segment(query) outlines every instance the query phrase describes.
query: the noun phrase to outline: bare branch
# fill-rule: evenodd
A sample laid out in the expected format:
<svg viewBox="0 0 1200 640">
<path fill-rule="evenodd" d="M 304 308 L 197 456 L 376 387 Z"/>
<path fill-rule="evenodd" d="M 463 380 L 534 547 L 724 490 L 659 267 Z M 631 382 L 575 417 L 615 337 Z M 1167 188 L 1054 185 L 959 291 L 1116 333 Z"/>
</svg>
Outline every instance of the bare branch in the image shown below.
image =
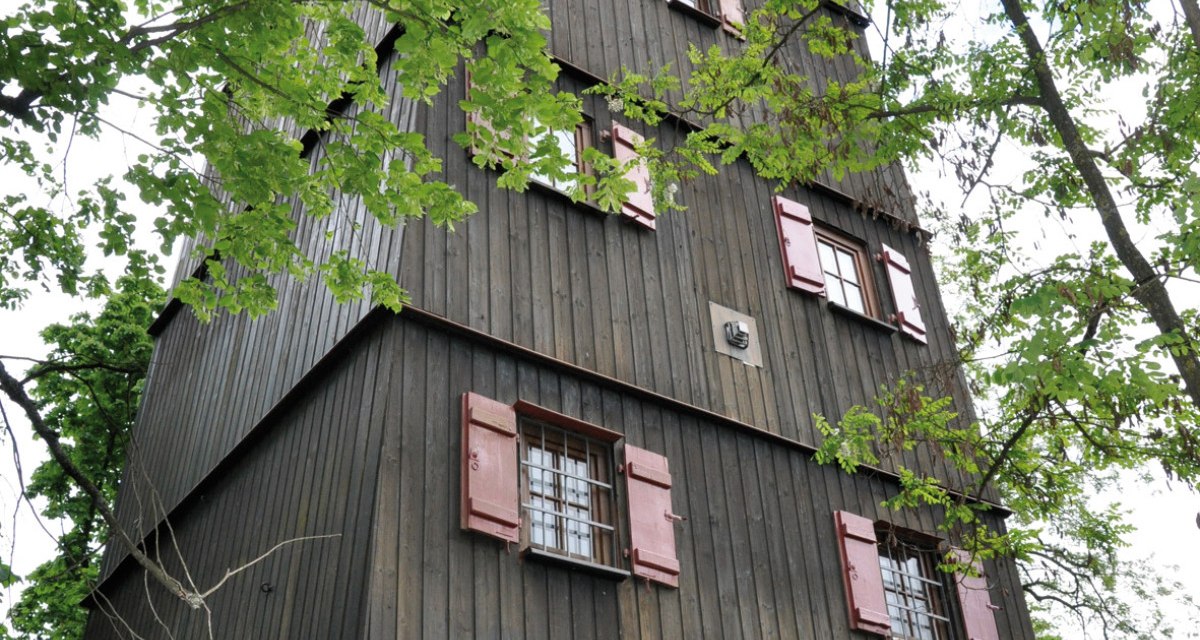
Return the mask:
<svg viewBox="0 0 1200 640">
<path fill-rule="evenodd" d="M 279 543 L 255 559 L 235 569 L 227 570 L 224 576 L 216 584 L 201 595 L 205 598 L 217 590 L 230 578 L 264 560 L 280 548 L 286 545 L 306 541 L 340 537 L 342 534 L 324 534 L 326 535 L 307 536 L 286 540 Z"/>
</svg>

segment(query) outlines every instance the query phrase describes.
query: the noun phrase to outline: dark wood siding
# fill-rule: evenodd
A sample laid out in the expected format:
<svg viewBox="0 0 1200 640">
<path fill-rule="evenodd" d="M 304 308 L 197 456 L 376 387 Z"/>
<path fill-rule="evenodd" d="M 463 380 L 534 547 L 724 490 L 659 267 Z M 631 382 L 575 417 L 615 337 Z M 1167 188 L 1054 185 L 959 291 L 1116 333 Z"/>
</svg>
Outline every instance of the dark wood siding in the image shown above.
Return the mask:
<svg viewBox="0 0 1200 640">
<path fill-rule="evenodd" d="M 475 168 L 464 151 L 448 139 L 466 124 L 457 104 L 466 89 L 453 82 L 444 96 L 417 118 L 417 126 L 446 161 L 447 175 L 462 176 L 460 186 L 481 210 L 451 233 L 423 221 L 407 229 L 399 279 L 412 291 L 415 306 L 510 341 L 812 445 L 818 442 L 811 415 L 818 412 L 835 419 L 856 403 L 871 406 L 878 390 L 912 369 L 937 394 L 962 393 L 954 365 L 956 357 L 926 247 L 915 234 L 865 213 L 819 190 L 791 189 L 785 195 L 808 206 L 815 221 L 860 240 L 872 256 L 885 243 L 908 256 L 929 332 L 928 346 L 827 308 L 824 301 L 787 288 L 771 205 L 772 186 L 757 178 L 745 162 L 721 169 L 721 175 L 682 184 L 677 197 L 689 210 L 661 215 L 653 232 L 533 184 L 526 194 L 509 193 L 495 187 L 496 173 Z M 709 301 L 755 316 L 762 339 L 764 367 L 754 368 L 715 352 L 709 327 Z M 594 118 L 596 132 L 609 128 L 612 118 L 601 99 L 584 96 L 585 111 Z M 893 309 L 884 269 L 872 259 L 869 268 L 885 312 Z M 667 126 L 657 129 L 634 127 L 667 145 L 679 142 L 683 133 Z M 589 83 L 566 74 L 559 89 L 579 93 Z M 596 137 L 595 144 L 607 152 L 612 146 Z"/>
<path fill-rule="evenodd" d="M 398 318 L 372 311 L 367 303 L 337 306 L 319 283 L 280 282 L 279 310 L 261 319 L 223 316 L 204 326 L 184 312 L 162 326 L 136 434 L 137 444 L 118 507 L 125 523 L 148 532 L 168 513 L 200 586 L 289 536 L 339 532 L 341 539 L 288 546 L 220 592 L 212 602 L 221 637 L 849 637 L 831 513 L 839 508 L 927 532 L 935 527 L 934 511 L 882 514 L 877 505 L 897 488 L 887 472 L 851 475 L 812 463 L 813 412 L 835 418 L 913 369 L 935 394 L 954 393 L 959 411 L 971 413 L 927 250 L 907 224 L 916 220 L 907 186 L 897 167 L 782 193 L 808 207 L 816 221 L 859 240 L 872 253 L 887 243 L 909 258 L 928 331 L 928 346 L 831 310 L 823 301 L 786 288 L 770 199 L 775 190 L 742 163 L 680 186 L 677 198 L 690 210 L 659 216 L 655 232 L 535 186 L 522 195 L 497 189 L 495 173 L 477 169 L 450 137 L 464 127 L 462 82 L 455 82 L 428 108 L 402 101 L 394 81 L 389 116 L 405 129 L 421 132 L 444 161 L 444 175 L 481 209 L 452 233 L 421 220 L 398 230 L 383 230 L 349 198 L 325 221 L 298 214 L 297 241 L 315 258 L 343 248 L 394 274 L 413 295 L 415 310 Z M 630 579 L 617 582 L 522 559 L 486 538 L 459 531 L 459 395 L 469 390 L 506 402 L 522 399 L 624 433 L 629 443 L 668 456 L 675 510 L 690 517 L 677 530 L 681 588 L 666 589 Z M 686 71 L 686 45 L 736 47 L 739 41 L 657 0 L 550 1 L 552 52 L 587 72 L 563 73 L 559 89 L 576 93 L 625 66 L 642 72 L 666 63 Z M 106 557 L 104 591 L 147 638 L 156 636 L 155 610 L 180 637 L 202 636 L 201 618 L 158 595 L 150 612 L 138 575 L 118 551 Z M 749 314 L 757 320 L 765 366 L 757 369 L 715 352 L 710 329 L 710 301 Z M 1011 564 L 996 569 L 1005 612 L 998 619 L 1003 637 L 1032 637 Z M 845 79 L 850 70 L 796 50 L 788 63 Z M 671 122 L 657 129 L 624 123 L 667 146 L 681 141 L 687 126 Z M 596 133 L 613 124 L 603 100 L 583 98 Z M 946 475 L 939 460 L 923 449 L 904 461 Z M 882 267 L 871 264 L 884 312 L 893 308 Z M 874 217 L 864 205 L 882 205 L 896 217 Z M 107 620 L 93 615 L 91 630 L 103 638 Z M 367 30 L 382 35 L 386 25 L 374 18 Z"/>
<path fill-rule="evenodd" d="M 170 321 L 159 335 L 136 436 L 139 446 L 132 451 L 128 467 L 138 472 L 126 475 L 123 485 L 151 477 L 162 502 L 169 509 L 208 474 L 372 308 L 368 300 L 338 305 L 317 277 L 304 282 L 277 277 L 278 309 L 260 318 L 220 314 L 207 324 L 200 323 L 187 309 Z M 371 266 L 395 273 L 398 269 L 404 228 L 386 228 L 367 214 L 358 198 L 342 197 L 332 215 L 320 220 L 298 213 L 297 243 L 311 256 L 323 256 L 340 249 L 364 257 Z M 149 513 L 131 500 L 119 500 L 118 513 L 127 526 L 138 521 L 141 531 L 156 524 L 162 515 Z M 417 110 L 412 103 L 400 98 L 398 86 L 389 109 L 390 118 L 410 128 Z M 315 166 L 322 153 L 319 146 L 310 159 Z"/>
<path fill-rule="evenodd" d="M 185 578 L 179 558 L 186 560 L 187 574 L 202 591 L 216 584 L 228 570 L 242 566 L 282 542 L 306 536 L 337 536 L 288 544 L 230 580 L 206 600 L 212 615 L 213 638 L 348 638 L 358 636 L 364 614 L 369 552 L 381 440 L 388 426 L 394 332 L 374 332 L 317 378 L 299 401 L 266 424 L 170 515 L 171 529 L 164 527 L 148 539 L 149 549 L 176 577 Z M 194 611 L 153 582 L 146 588 L 141 570 L 127 561 L 108 581 L 89 626 L 88 638 L 135 638 L 166 638 L 168 628 L 176 638 L 208 638 L 205 611 Z"/>
<path fill-rule="evenodd" d="M 897 490 L 892 479 L 864 474 L 849 476 L 830 466 L 815 465 L 808 452 L 629 392 L 623 386 L 572 373 L 572 368 L 520 356 L 502 346 L 401 317 L 382 328 L 392 349 L 387 422 L 381 453 L 365 637 L 505 637 L 658 638 L 662 637 L 789 638 L 849 637 L 832 513 L 843 509 L 908 528 L 934 532 L 936 514 L 932 511 L 889 513 L 876 506 Z M 673 509 L 689 518 L 676 526 L 681 588 L 665 588 L 632 578 L 615 581 L 524 558 L 494 539 L 461 530 L 457 512 L 461 394 L 470 390 L 509 404 L 521 399 L 625 434 L 625 442 L 666 456 L 671 464 Z M 1013 566 L 1007 562 L 991 571 L 998 579 L 993 601 L 1019 614 L 998 616 L 1002 638 L 1033 638 L 1024 620 Z"/>
</svg>

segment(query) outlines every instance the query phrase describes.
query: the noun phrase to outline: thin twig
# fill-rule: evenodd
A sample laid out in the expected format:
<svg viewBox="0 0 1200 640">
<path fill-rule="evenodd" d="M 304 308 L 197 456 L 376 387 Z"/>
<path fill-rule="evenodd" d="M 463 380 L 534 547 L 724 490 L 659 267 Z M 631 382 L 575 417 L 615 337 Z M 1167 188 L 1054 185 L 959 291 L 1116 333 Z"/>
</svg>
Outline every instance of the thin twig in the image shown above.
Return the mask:
<svg viewBox="0 0 1200 640">
<path fill-rule="evenodd" d="M 286 545 L 306 541 L 341 537 L 342 534 L 329 534 L 313 536 L 307 536 L 286 540 L 279 543 L 255 559 L 232 570 L 227 569 L 225 575 L 212 587 L 200 595 L 206 597 L 214 592 L 218 589 L 230 578 L 264 560 L 277 550 Z"/>
</svg>

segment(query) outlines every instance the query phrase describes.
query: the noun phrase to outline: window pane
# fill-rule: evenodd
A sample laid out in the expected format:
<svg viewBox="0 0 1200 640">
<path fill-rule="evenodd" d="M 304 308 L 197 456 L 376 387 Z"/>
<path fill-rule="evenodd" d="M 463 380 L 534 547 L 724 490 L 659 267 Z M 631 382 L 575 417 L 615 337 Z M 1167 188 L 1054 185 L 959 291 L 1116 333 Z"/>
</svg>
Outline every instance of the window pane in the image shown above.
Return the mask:
<svg viewBox="0 0 1200 640">
<path fill-rule="evenodd" d="M 819 258 L 825 272 L 839 278 L 838 266 L 833 247 L 822 241 L 818 241 Z"/>
<path fill-rule="evenodd" d="M 554 474 L 550 471 L 532 466 L 545 467 L 552 470 L 555 466 L 555 454 L 537 447 L 531 447 L 528 452 L 528 459 L 531 466 L 528 468 L 530 493 L 534 495 L 554 495 Z"/>
<path fill-rule="evenodd" d="M 589 478 L 587 462 L 567 457 L 564 470 L 567 474 L 565 481 L 565 496 L 568 503 L 585 507 L 589 506 L 590 488 L 589 483 L 576 478 Z"/>
<path fill-rule="evenodd" d="M 842 284 L 840 280 L 834 279 L 826 282 L 826 289 L 829 300 L 835 303 L 845 306 L 846 304 L 846 300 L 845 295 L 842 289 Z"/>
<path fill-rule="evenodd" d="M 837 249 L 837 256 L 840 272 L 843 278 L 848 281 L 856 284 L 860 282 L 853 254 L 841 249 Z"/>
<path fill-rule="evenodd" d="M 553 503 L 541 498 L 531 498 L 531 505 L 535 508 L 530 510 L 530 542 L 534 545 L 555 548 L 559 547 L 557 539 L 557 529 L 555 525 L 555 517 L 547 512 L 553 509 Z"/>
<path fill-rule="evenodd" d="M 854 284 L 846 283 L 844 287 L 845 306 L 860 313 L 866 313 L 861 287 Z"/>
<path fill-rule="evenodd" d="M 570 164 L 565 170 L 566 174 L 573 175 L 578 173 L 578 160 L 576 146 L 576 135 L 574 130 L 568 131 L 557 131 L 554 133 L 561 153 L 569 160 Z M 556 182 L 553 186 L 565 191 L 573 189 L 576 181 L 572 178 L 568 178 Z"/>
<path fill-rule="evenodd" d="M 567 541 L 569 554 L 582 556 L 592 558 L 591 526 L 585 522 L 591 518 L 589 510 L 572 507 L 567 507 L 567 514 L 571 517 L 566 520 Z"/>
</svg>

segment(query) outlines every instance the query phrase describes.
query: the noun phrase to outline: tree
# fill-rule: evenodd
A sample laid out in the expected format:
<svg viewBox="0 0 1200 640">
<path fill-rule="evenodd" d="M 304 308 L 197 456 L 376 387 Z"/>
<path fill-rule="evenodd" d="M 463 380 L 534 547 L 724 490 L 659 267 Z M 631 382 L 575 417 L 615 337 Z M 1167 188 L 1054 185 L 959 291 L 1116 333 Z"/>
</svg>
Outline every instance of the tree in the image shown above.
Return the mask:
<svg viewBox="0 0 1200 640">
<path fill-rule="evenodd" d="M 144 272 L 141 277 L 130 273 L 118 279 L 102 310 L 94 317 L 84 313 L 72 317 L 69 324 L 52 324 L 41 333 L 53 349 L 46 359 L 31 366 L 21 383 L 36 383 L 30 394 L 42 411 L 46 426 L 68 442 L 62 445 L 73 465 L 86 475 L 108 501 L 115 499 L 123 462 L 153 344 L 145 329 L 164 300 L 164 290 Z M 12 608 L 10 619 L 13 632 L 40 638 L 70 638 L 81 637 L 87 612 L 77 605 L 89 594 L 99 573 L 100 552 L 108 537 L 108 525 L 100 516 L 96 502 L 73 482 L 53 459 L 38 466 L 24 492 L 28 499 L 45 497 L 44 517 L 72 522 L 73 527 L 58 539 L 59 554 L 27 576 L 29 586 Z"/>
<path fill-rule="evenodd" d="M 599 87 L 625 115 L 655 122 L 672 112 L 701 123 L 681 146 L 652 153 L 657 197 L 666 203 L 672 184 L 736 161 L 749 161 L 761 176 L 784 185 L 906 161 L 935 159 L 951 170 L 975 210 L 961 215 L 931 211 L 952 254 L 946 270 L 968 299 L 957 333 L 976 394 L 990 401 L 978 429 L 950 421 L 916 383 L 880 393 L 883 405 L 828 423 L 829 455 L 849 466 L 885 452 L 880 443 L 931 440 L 975 480 L 959 489 L 974 495 L 994 486 L 1018 514 L 1008 535 L 976 530 L 968 503 L 954 503 L 938 480 L 911 474 L 900 504 L 927 500 L 949 507 L 947 525 L 973 535 L 978 553 L 1015 553 L 1031 571 L 1057 564 L 1061 571 L 1030 574 L 1029 594 L 1102 618 L 1107 632 L 1131 634 L 1109 586 L 1120 572 L 1113 560 L 1127 530 L 1118 511 L 1092 512 L 1086 492 L 1113 483 L 1117 469 L 1144 473 L 1153 464 L 1190 488 L 1200 472 L 1196 425 L 1200 386 L 1196 309 L 1180 308 L 1172 284 L 1197 278 L 1200 180 L 1196 174 L 1200 15 L 1193 0 L 1181 0 L 1182 19 L 1138 1 L 1000 3 L 972 39 L 948 40 L 942 29 L 957 7 L 930 0 L 891 0 L 880 7 L 883 50 L 877 64 L 854 53 L 855 32 L 836 25 L 813 0 L 770 0 L 741 26 L 746 45 L 737 54 L 693 50 L 682 99 L 670 70 L 634 69 Z M 293 201 L 317 218 L 338 215 L 332 192 L 358 196 L 384 224 L 423 215 L 448 226 L 473 212 L 474 206 L 436 176 L 441 165 L 419 135 L 400 131 L 380 113 L 385 102 L 374 45 L 384 34 L 364 32 L 353 5 L 332 1 L 134 2 L 137 19 L 112 0 L 81 5 L 41 0 L 6 17 L 0 41 L 0 143 L 5 163 L 28 174 L 59 200 L 45 207 L 21 193 L 7 193 L 0 223 L 0 305 L 18 306 L 32 283 L 99 296 L 108 283 L 85 262 L 88 233 L 96 233 L 106 254 L 129 254 L 134 223 L 120 180 L 103 180 L 67 202 L 65 185 L 38 147 L 113 126 L 102 111 L 109 101 L 133 101 L 155 110 L 156 133 L 122 177 L 140 199 L 161 209 L 154 224 L 165 248 L 181 236 L 193 237 L 209 279 L 187 279 L 174 293 L 203 315 L 220 311 L 262 313 L 273 308 L 275 278 L 319 276 L 340 300 L 365 295 L 394 308 L 406 299 L 398 282 L 347 252 L 315 260 L 289 239 Z M 405 98 L 431 100 L 465 61 L 473 92 L 462 108 L 476 115 L 459 142 L 477 147 L 476 161 L 502 167 L 502 185 L 521 190 L 531 173 L 563 178 L 568 162 L 551 144 L 527 144 L 547 129 L 570 128 L 579 118 L 577 98 L 551 91 L 556 68 L 544 52 L 546 20 L 535 0 L 397 3 L 379 0 L 368 5 L 402 28 L 393 34 Z M 1052 257 L 1026 255 L 1021 246 L 1030 216 L 1103 228 L 1104 234 Z M 860 75 L 845 81 L 811 79 L 776 62 L 788 46 L 850 61 Z M 596 176 L 577 181 L 576 198 L 588 184 L 602 206 L 613 210 L 631 187 L 611 159 L 591 151 Z M 1144 118 L 1106 112 L 1102 97 L 1130 86 L 1144 87 Z M 1034 164 L 1015 179 L 1004 176 L 996 158 L 1013 145 Z M 313 172 L 297 132 L 322 131 L 325 152 Z M 1147 248 L 1130 230 L 1162 219 L 1174 222 Z M 208 178 L 197 167 L 201 154 L 213 169 Z M 4 388 L 19 406 L 23 387 Z"/>
</svg>

